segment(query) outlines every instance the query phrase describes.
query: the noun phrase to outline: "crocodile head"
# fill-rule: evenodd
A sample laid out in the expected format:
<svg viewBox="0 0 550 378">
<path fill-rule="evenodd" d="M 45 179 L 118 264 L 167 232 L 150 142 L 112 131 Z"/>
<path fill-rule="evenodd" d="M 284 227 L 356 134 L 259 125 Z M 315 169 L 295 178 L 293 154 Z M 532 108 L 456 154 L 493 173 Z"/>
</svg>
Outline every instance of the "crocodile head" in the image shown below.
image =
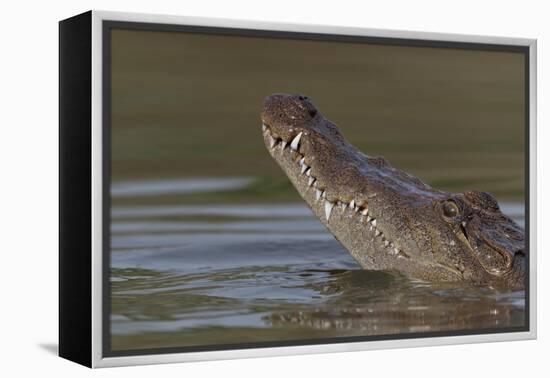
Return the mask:
<svg viewBox="0 0 550 378">
<path fill-rule="evenodd" d="M 465 280 L 478 284 L 516 288 L 523 288 L 525 277 L 524 231 L 500 211 L 497 201 L 488 193 L 476 191 L 450 193 L 434 189 L 417 178 L 390 165 L 384 158 L 367 156 L 345 140 L 335 124 L 324 117 L 307 97 L 300 95 L 275 94 L 266 98 L 261 116 L 264 141 L 270 154 L 287 175 L 300 194 L 324 225 L 347 249 L 364 269 L 398 271 L 410 277 L 431 281 L 448 281 Z"/>
</svg>

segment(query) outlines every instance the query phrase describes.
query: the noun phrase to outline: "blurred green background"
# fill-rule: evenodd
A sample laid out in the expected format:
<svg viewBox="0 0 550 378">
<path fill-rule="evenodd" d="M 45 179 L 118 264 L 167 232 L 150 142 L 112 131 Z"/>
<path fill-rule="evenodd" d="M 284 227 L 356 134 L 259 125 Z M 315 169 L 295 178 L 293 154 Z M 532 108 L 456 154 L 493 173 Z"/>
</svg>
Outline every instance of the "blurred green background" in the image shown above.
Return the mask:
<svg viewBox="0 0 550 378">
<path fill-rule="evenodd" d="M 287 178 L 265 150 L 262 140 L 259 115 L 264 97 L 275 92 L 302 93 L 312 98 L 322 113 L 338 125 L 346 138 L 368 155 L 382 155 L 394 166 L 409 172 L 437 188 L 450 191 L 473 189 L 489 191 L 499 199 L 524 200 L 524 57 L 521 53 L 298 40 L 114 29 L 112 33 L 112 179 L 114 183 L 126 180 L 171 178 L 248 176 L 258 178 L 252 185 L 243 190 L 219 193 L 214 192 L 154 197 L 155 203 L 195 202 L 300 201 Z M 131 200 L 133 204 L 150 201 L 145 197 Z M 125 198 L 118 198 L 116 204 L 124 204 Z"/>
</svg>

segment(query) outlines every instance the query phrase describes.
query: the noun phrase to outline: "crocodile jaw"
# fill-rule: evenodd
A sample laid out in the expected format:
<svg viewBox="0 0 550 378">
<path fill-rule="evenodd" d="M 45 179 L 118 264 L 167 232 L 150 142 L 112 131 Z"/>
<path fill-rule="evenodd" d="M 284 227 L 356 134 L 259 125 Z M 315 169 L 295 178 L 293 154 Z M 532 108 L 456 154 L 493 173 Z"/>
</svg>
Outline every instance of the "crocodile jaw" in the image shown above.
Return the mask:
<svg viewBox="0 0 550 378">
<path fill-rule="evenodd" d="M 435 274 L 447 281 L 453 281 L 463 279 L 460 272 L 445 266 L 431 263 L 429 267 L 425 265 L 420 269 L 419 265 L 424 265 L 422 258 L 411 262 L 411 255 L 396 241 L 392 240 L 391 236 L 384 232 L 376 215 L 369 207 L 368 203 L 362 195 L 354 199 L 339 198 L 337 193 L 331 190 L 315 176 L 315 171 L 307 163 L 305 148 L 300 148 L 307 140 L 308 136 L 307 132 L 298 133 L 291 139 L 287 141 L 272 134 L 269 126 L 262 124 L 262 130 L 265 145 L 273 159 L 279 164 L 301 196 L 321 222 L 348 250 L 357 262 L 365 269 L 378 270 L 393 270 L 403 272 L 425 270 L 429 270 L 431 276 Z"/>
</svg>

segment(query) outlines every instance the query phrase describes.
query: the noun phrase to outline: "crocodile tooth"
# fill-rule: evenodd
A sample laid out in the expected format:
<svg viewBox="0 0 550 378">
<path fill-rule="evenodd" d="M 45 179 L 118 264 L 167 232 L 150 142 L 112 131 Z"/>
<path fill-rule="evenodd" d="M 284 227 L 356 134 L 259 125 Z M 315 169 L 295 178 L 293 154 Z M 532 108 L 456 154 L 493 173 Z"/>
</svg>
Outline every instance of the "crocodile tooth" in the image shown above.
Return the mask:
<svg viewBox="0 0 550 378">
<path fill-rule="evenodd" d="M 299 164 L 301 168 L 305 163 L 305 157 L 303 157 L 299 160 Z"/>
<path fill-rule="evenodd" d="M 324 207 L 325 209 L 325 213 L 327 221 L 329 220 L 331 213 L 333 206 L 334 208 L 334 203 L 333 203 L 329 201 L 325 201 Z"/>
<path fill-rule="evenodd" d="M 276 140 L 270 135 L 268 135 L 270 148 L 273 148 L 276 144 Z"/>
<path fill-rule="evenodd" d="M 368 213 L 368 208 L 365 208 L 362 212 L 363 215 L 367 215 Z"/>
<path fill-rule="evenodd" d="M 308 176 L 311 176 L 311 168 L 310 168 L 304 173 Z"/>
<path fill-rule="evenodd" d="M 267 129 L 266 125 L 262 123 L 262 131 L 264 131 L 264 133 Z"/>
<path fill-rule="evenodd" d="M 304 173 L 309 167 L 304 163 L 302 166 L 301 170 L 301 174 L 305 174 Z"/>
<path fill-rule="evenodd" d="M 399 250 L 396 248 L 393 249 L 393 250 L 395 254 L 399 254 Z"/>
<path fill-rule="evenodd" d="M 315 182 L 315 178 L 311 177 L 309 177 L 308 186 L 313 186 L 311 185 Z"/>
<path fill-rule="evenodd" d="M 356 201 L 352 200 L 349 205 L 351 209 L 354 209 L 355 207 L 355 202 Z"/>
<path fill-rule="evenodd" d="M 376 219 L 372 220 L 372 225 L 375 226 L 376 226 Z"/>
<path fill-rule="evenodd" d="M 321 190 L 317 189 L 316 188 L 315 194 L 316 192 L 316 200 L 319 200 L 321 198 L 321 194 L 322 194 Z"/>
<path fill-rule="evenodd" d="M 389 241 L 387 240 L 386 241 L 385 239 L 384 244 L 386 247 L 389 245 Z"/>
<path fill-rule="evenodd" d="M 290 146 L 295 152 L 298 148 L 300 139 L 302 135 L 302 132 L 300 132 L 292 141 Z"/>
<path fill-rule="evenodd" d="M 382 233 L 377 229 L 376 229 L 375 234 L 375 236 L 378 236 Z"/>
<path fill-rule="evenodd" d="M 324 198 L 326 198 L 326 191 L 323 191 L 322 196 Z"/>
<path fill-rule="evenodd" d="M 287 142 L 283 140 L 281 143 L 281 151 L 285 151 L 284 150 L 287 144 Z"/>
<path fill-rule="evenodd" d="M 345 202 L 342 202 L 341 205 L 342 210 L 344 211 L 346 209 L 347 205 Z"/>
</svg>

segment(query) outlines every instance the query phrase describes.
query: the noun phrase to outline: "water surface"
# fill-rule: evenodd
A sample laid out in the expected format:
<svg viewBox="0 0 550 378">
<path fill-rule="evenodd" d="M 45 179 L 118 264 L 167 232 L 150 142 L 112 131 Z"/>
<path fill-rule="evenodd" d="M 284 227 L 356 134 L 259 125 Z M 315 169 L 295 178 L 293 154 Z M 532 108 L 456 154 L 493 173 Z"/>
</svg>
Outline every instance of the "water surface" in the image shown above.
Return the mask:
<svg viewBox="0 0 550 378">
<path fill-rule="evenodd" d="M 399 334 L 413 332 L 483 329 L 522 326 L 524 321 L 524 291 L 502 293 L 490 289 L 458 284 L 434 284 L 406 279 L 402 276 L 362 270 L 303 203 L 258 203 L 254 204 L 135 205 L 113 206 L 112 211 L 112 317 L 112 349 L 117 350 L 309 339 L 361 335 Z M 523 209 L 521 204 L 507 203 L 500 206 L 523 226 Z M 159 186 L 152 185 L 149 190 L 157 191 Z"/>
</svg>

